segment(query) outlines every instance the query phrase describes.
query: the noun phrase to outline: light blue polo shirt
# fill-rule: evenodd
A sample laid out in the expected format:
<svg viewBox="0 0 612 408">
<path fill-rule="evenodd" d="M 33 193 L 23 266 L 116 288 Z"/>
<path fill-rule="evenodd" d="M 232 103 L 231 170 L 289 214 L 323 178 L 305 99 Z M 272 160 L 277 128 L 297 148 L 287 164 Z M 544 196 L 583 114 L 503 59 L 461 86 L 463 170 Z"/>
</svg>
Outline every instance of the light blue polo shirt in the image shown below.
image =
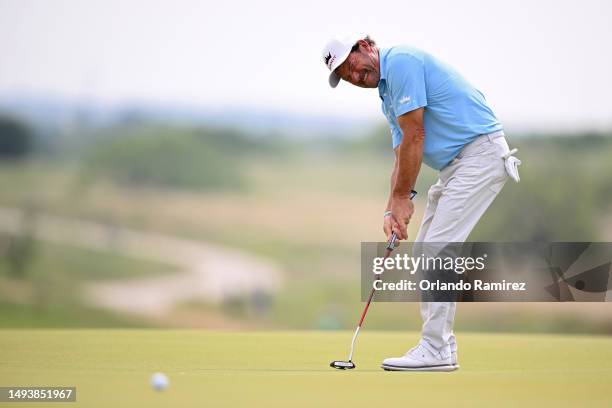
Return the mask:
<svg viewBox="0 0 612 408">
<path fill-rule="evenodd" d="M 488 105 L 482 93 L 470 84 L 454 69 L 423 51 L 408 46 L 400 46 L 380 50 L 380 81 L 378 87 L 382 103 L 382 109 L 390 125 L 394 150 L 400 144 L 403 136 L 396 117 L 424 106 L 424 119 L 425 135 L 423 161 L 432 168 L 440 170 L 452 161 L 464 146 L 480 135 L 502 130 L 502 126 Z"/>
</svg>

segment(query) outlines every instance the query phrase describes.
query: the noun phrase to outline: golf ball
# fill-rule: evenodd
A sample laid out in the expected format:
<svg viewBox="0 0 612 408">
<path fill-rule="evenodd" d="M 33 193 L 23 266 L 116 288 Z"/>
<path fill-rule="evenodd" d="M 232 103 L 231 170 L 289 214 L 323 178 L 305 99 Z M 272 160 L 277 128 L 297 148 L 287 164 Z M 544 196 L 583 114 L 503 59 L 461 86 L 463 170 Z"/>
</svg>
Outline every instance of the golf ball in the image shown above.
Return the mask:
<svg viewBox="0 0 612 408">
<path fill-rule="evenodd" d="M 153 374 L 150 381 L 151 385 L 154 389 L 158 391 L 162 391 L 168 387 L 169 383 L 168 377 L 164 374 L 159 372 L 154 374 Z"/>
</svg>

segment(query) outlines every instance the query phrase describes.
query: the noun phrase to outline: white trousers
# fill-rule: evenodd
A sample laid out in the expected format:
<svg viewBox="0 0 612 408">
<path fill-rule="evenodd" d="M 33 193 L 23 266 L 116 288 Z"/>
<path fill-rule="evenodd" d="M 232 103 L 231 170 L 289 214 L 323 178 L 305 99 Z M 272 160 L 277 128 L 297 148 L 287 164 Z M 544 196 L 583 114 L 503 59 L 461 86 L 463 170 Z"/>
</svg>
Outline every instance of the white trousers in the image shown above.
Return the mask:
<svg viewBox="0 0 612 408">
<path fill-rule="evenodd" d="M 438 182 L 428 190 L 427 203 L 421 225 L 415 243 L 438 242 L 464 242 L 479 220 L 501 190 L 508 178 L 502 156 L 510 150 L 502 132 L 496 132 L 488 135 L 482 135 L 464 147 L 457 157 L 440 172 Z M 421 315 L 423 320 L 422 333 L 422 340 L 444 354 L 450 353 L 450 343 L 454 343 L 453 325 L 455 316 L 456 302 L 421 302 Z M 435 256 L 438 254 L 425 254 L 429 256 Z"/>
</svg>

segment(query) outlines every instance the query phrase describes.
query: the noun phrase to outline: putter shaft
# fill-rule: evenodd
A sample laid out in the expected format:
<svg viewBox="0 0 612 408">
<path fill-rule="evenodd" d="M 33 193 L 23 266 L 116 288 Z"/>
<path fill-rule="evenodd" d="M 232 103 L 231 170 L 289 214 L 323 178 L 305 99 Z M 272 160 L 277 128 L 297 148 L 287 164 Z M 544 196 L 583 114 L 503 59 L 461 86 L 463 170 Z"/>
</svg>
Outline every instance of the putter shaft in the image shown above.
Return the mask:
<svg viewBox="0 0 612 408">
<path fill-rule="evenodd" d="M 370 305 L 375 293 L 376 289 L 373 287 L 368 298 L 366 305 L 363 311 L 359 322 L 351 342 L 351 347 L 348 361 L 352 363 L 352 359 L 354 351 L 354 346 L 358 335 Z M 384 259 L 388 257 L 395 248 L 395 244 L 397 240 L 397 236 L 395 232 L 392 235 L 392 236 L 387 245 L 385 254 Z"/>
</svg>

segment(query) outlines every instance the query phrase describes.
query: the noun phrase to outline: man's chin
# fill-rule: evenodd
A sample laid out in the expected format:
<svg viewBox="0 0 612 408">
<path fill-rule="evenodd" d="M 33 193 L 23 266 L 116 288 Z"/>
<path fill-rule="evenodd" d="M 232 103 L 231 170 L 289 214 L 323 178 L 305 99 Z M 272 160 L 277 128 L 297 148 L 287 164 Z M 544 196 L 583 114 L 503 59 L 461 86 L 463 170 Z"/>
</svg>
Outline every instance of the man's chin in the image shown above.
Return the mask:
<svg viewBox="0 0 612 408">
<path fill-rule="evenodd" d="M 377 88 L 379 83 L 379 81 L 374 82 L 372 81 L 371 83 L 367 84 L 366 88 Z"/>
<path fill-rule="evenodd" d="M 380 80 L 381 79 L 377 76 L 376 78 L 372 77 L 373 78 L 367 78 L 369 79 L 367 87 L 370 88 L 377 88 L 379 84 Z"/>
</svg>

